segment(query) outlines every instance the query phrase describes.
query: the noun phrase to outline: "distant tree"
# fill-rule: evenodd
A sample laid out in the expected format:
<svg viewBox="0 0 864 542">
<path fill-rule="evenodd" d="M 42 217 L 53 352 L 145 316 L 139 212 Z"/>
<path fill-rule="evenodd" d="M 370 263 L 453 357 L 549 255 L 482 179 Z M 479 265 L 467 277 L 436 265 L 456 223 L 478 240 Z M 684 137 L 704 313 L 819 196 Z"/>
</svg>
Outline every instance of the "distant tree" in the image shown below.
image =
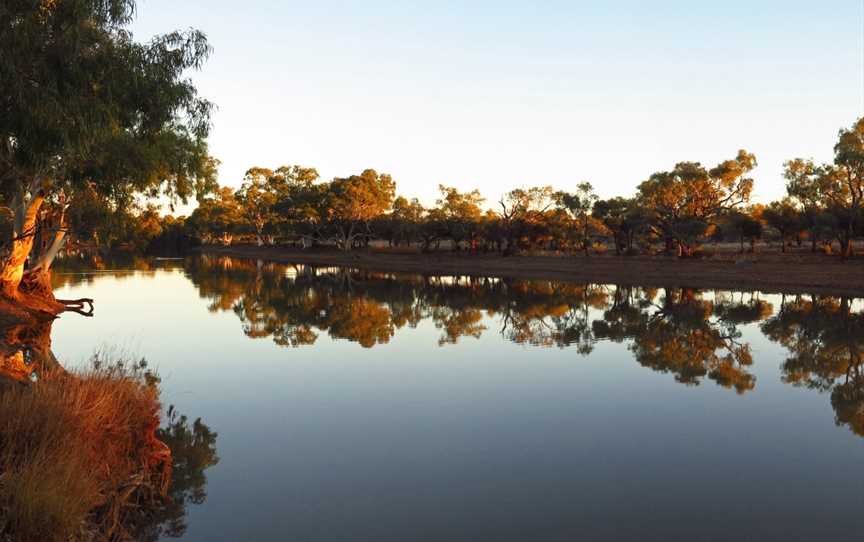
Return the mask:
<svg viewBox="0 0 864 542">
<path fill-rule="evenodd" d="M 440 208 L 433 208 L 427 210 L 423 217 L 422 221 L 418 230 L 418 236 L 421 242 L 421 250 L 424 252 L 431 252 L 433 244 L 437 245 L 440 241 L 447 236 L 448 232 L 447 224 L 443 212 Z"/>
<path fill-rule="evenodd" d="M 749 239 L 751 247 L 751 252 L 755 250 L 755 243 L 757 239 L 761 238 L 763 230 L 762 222 L 755 217 L 750 212 L 738 211 L 734 211 L 723 217 L 723 225 L 740 241 L 740 252 L 744 253 L 744 241 Z"/>
<path fill-rule="evenodd" d="M 548 233 L 547 212 L 555 206 L 555 194 L 552 186 L 539 186 L 528 188 L 517 188 L 505 194 L 499 201 L 501 218 L 499 226 L 503 231 L 506 242 L 506 254 L 514 254 L 525 246 L 529 246 Z"/>
<path fill-rule="evenodd" d="M 692 255 L 694 247 L 704 236 L 722 213 L 732 210 L 747 203 L 753 187 L 753 180 L 746 176 L 756 165 L 756 158 L 742 149 L 735 159 L 725 161 L 709 171 L 698 162 L 680 162 L 670 171 L 656 173 L 638 186 L 638 202 L 653 213 L 653 227 L 658 235 L 666 241 L 668 251 L 673 243 L 677 244 L 679 257 Z"/>
<path fill-rule="evenodd" d="M 319 175 L 316 169 L 297 165 L 279 167 L 274 173 L 271 182 L 277 195 L 277 200 L 273 208 L 276 224 L 283 233 L 295 239 L 301 239 L 305 248 L 308 241 L 319 241 L 326 237 L 324 232 L 327 222 L 328 209 L 327 194 L 329 183 L 316 184 Z"/>
<path fill-rule="evenodd" d="M 790 196 L 797 199 L 805 207 L 805 211 L 811 213 L 811 228 L 816 229 L 818 225 L 818 211 L 822 210 L 830 214 L 838 233 L 843 257 L 850 257 L 853 251 L 852 242 L 861 226 L 864 209 L 864 117 L 848 129 L 841 129 L 835 146 L 833 163 L 817 166 L 811 160 L 795 159 L 786 163 L 787 190 Z"/>
<path fill-rule="evenodd" d="M 388 174 L 378 174 L 374 169 L 366 169 L 361 174 L 343 178 L 336 178 L 327 185 L 327 219 L 335 242 L 342 250 L 349 251 L 358 239 L 368 240 L 372 233 L 369 227 L 371 221 L 390 209 L 395 196 L 396 184 Z"/>
<path fill-rule="evenodd" d="M 584 254 L 588 257 L 591 244 L 590 227 L 590 220 L 592 209 L 599 198 L 594 192 L 593 187 L 590 183 L 584 182 L 577 185 L 576 191 L 572 193 L 563 192 L 559 192 L 555 194 L 556 201 L 559 207 L 567 212 L 571 215 L 578 225 L 579 239 Z"/>
<path fill-rule="evenodd" d="M 409 200 L 405 197 L 399 196 L 393 201 L 392 210 L 388 218 L 393 238 L 396 244 L 403 241 L 410 245 L 417 239 L 424 216 L 425 210 L 423 206 L 416 197 Z"/>
<path fill-rule="evenodd" d="M 650 216 L 646 210 L 639 205 L 635 199 L 631 198 L 616 197 L 595 202 L 592 211 L 592 216 L 602 222 L 612 235 L 616 253 L 621 255 L 622 249 L 632 251 L 635 236 L 641 233 L 647 228 L 650 221 Z"/>
<path fill-rule="evenodd" d="M 765 222 L 779 233 L 781 241 L 781 251 L 786 252 L 788 240 L 792 237 L 798 235 L 804 227 L 803 221 L 799 210 L 791 199 L 785 197 L 783 200 L 772 202 L 765 208 L 762 215 Z"/>
<path fill-rule="evenodd" d="M 802 208 L 801 216 L 802 222 L 808 233 L 811 244 L 811 251 L 815 252 L 819 239 L 828 233 L 824 219 L 825 209 L 824 200 L 820 192 L 819 178 L 821 174 L 819 167 L 811 160 L 793 159 L 784 163 L 784 176 L 787 181 L 786 187 L 788 196 Z"/>
<path fill-rule="evenodd" d="M 280 197 L 279 189 L 284 187 L 271 169 L 258 167 L 253 167 L 246 172 L 240 189 L 236 192 L 235 197 L 239 205 L 245 223 L 255 235 L 257 246 L 265 245 L 265 240 L 272 244 L 272 238 L 276 229 L 277 216 L 275 207 Z"/>
<path fill-rule="evenodd" d="M 216 191 L 212 197 L 202 198 L 198 206 L 186 221 L 186 227 L 194 235 L 198 236 L 207 244 L 218 240 L 223 244 L 231 244 L 234 235 L 239 232 L 242 221 L 241 210 L 233 191 L 226 186 Z"/>
<path fill-rule="evenodd" d="M 476 242 L 480 232 L 482 212 L 481 205 L 485 200 L 477 189 L 467 192 L 459 192 L 458 188 L 439 185 L 440 198 L 436 202 L 438 212 L 437 216 L 442 221 L 447 235 L 453 242 L 454 250 L 458 250 L 460 243 L 465 240 L 469 241 L 472 249 L 476 249 Z"/>
</svg>

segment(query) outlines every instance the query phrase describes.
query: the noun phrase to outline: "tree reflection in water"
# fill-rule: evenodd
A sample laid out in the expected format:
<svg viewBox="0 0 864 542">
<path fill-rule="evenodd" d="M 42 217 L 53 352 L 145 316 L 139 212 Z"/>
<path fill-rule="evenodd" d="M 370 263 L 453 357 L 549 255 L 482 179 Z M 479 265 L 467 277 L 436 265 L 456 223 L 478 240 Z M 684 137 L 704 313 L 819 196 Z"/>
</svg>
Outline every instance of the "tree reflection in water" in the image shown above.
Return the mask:
<svg viewBox="0 0 864 542">
<path fill-rule="evenodd" d="M 31 325 L 18 324 L 0 327 L 0 376 L 7 380 L 18 381 L 36 380 L 46 372 L 63 370 L 55 357 L 51 348 L 51 337 L 52 319 Z"/>
<path fill-rule="evenodd" d="M 835 413 L 835 421 L 838 426 L 846 426 L 858 435 L 864 436 L 864 375 L 862 371 L 862 348 L 864 344 L 864 313 L 859 309 L 853 310 L 854 301 L 849 298 L 810 296 L 799 296 L 789 299 L 785 297 L 777 313 L 762 324 L 761 329 L 768 338 L 784 346 L 790 352 L 782 367 L 784 381 L 793 385 L 830 393 L 831 403 Z"/>
<path fill-rule="evenodd" d="M 497 278 L 428 276 L 269 263 L 205 256 L 187 261 L 186 272 L 213 310 L 232 310 L 239 318 L 247 337 L 270 338 L 280 345 L 296 347 L 315 343 L 321 333 L 369 347 L 388 343 L 399 330 L 429 320 L 440 332 L 438 346 L 453 345 L 466 338 L 478 338 L 493 329 L 509 341 L 533 346 L 571 348 L 584 355 L 590 354 L 600 340 L 626 344 L 639 365 L 674 376 L 676 381 L 691 387 L 707 380 L 741 394 L 756 389 L 751 346 L 743 337 L 741 327 L 761 322 L 762 333 L 791 351 L 782 368 L 785 382 L 829 393 L 839 423 L 864 436 L 864 383 L 860 352 L 864 335 L 864 318 L 851 299 L 805 296 L 783 299 L 778 311 L 757 293 L 703 292 L 686 288 L 646 288 Z"/>
<path fill-rule="evenodd" d="M 736 302 L 715 295 L 715 300 L 709 300 L 693 289 L 666 289 L 657 302 L 654 291 L 647 291 L 640 307 L 647 315 L 635 319 L 638 324 L 632 337 L 633 341 L 630 347 L 639 363 L 656 371 L 673 373 L 677 381 L 689 385 L 697 385 L 704 376 L 724 387 L 735 389 L 738 394 L 755 388 L 755 377 L 746 370 L 753 362 L 749 344 L 742 341 L 738 326 L 750 322 L 749 318 L 771 310 L 770 306 L 757 299 Z"/>
<path fill-rule="evenodd" d="M 186 510 L 189 503 L 197 505 L 201 504 L 207 499 L 205 469 L 217 464 L 219 460 L 216 450 L 216 434 L 198 418 L 190 424 L 186 416 L 180 414 L 171 406 L 167 413 L 167 425 L 157 431 L 157 437 L 171 448 L 173 468 L 169 497 L 159 509 L 148 512 L 148 520 L 138 530 L 134 539 L 144 541 L 155 541 L 163 537 L 181 537 L 186 531 Z"/>
</svg>

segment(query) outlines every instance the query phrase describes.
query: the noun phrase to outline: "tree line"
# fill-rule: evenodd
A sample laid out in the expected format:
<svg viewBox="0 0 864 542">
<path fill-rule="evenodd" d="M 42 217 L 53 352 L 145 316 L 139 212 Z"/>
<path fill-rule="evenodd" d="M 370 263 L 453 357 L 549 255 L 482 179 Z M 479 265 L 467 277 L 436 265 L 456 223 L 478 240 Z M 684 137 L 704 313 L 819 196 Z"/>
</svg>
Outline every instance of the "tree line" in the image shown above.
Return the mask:
<svg viewBox="0 0 864 542">
<path fill-rule="evenodd" d="M 510 254 L 534 250 L 590 253 L 608 246 L 618 254 L 658 251 L 685 257 L 698 255 L 701 246 L 712 239 L 739 242 L 741 251 L 753 250 L 758 239 L 774 239 L 785 253 L 788 246 L 809 243 L 811 251 L 830 251 L 833 244 L 845 258 L 853 255 L 854 241 L 864 233 L 861 217 L 864 204 L 864 118 L 850 128 L 840 130 L 832 163 L 820 164 L 799 157 L 785 162 L 786 198 L 765 205 L 751 203 L 754 182 L 750 174 L 757 164 L 755 156 L 745 150 L 709 169 L 698 162 L 680 162 L 669 170 L 654 173 L 638 185 L 633 196 L 600 199 L 589 182 L 578 183 L 572 191 L 554 190 L 550 185 L 513 189 L 492 205 L 477 190 L 465 191 L 441 184 L 435 205 L 427 208 L 417 199 L 398 195 L 394 178 L 370 168 L 356 175 L 322 182 L 314 168 L 291 165 L 273 169 L 254 167 L 247 171 L 238 190 L 222 187 L 206 198 L 185 222 L 187 231 L 203 242 L 229 244 L 238 240 L 251 240 L 260 245 L 287 243 L 307 247 L 326 244 L 347 251 L 376 242 L 394 247 L 411 246 L 427 252 L 443 247 L 453 250 Z"/>
</svg>

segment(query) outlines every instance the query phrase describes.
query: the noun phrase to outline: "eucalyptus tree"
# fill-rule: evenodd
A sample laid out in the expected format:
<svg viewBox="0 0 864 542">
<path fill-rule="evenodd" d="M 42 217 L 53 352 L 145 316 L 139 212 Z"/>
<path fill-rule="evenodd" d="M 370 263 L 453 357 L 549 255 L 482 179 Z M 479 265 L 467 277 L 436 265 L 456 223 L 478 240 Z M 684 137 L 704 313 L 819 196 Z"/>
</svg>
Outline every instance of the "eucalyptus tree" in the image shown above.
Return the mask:
<svg viewBox="0 0 864 542">
<path fill-rule="evenodd" d="M 426 253 L 431 252 L 433 245 L 437 248 L 441 240 L 445 239 L 448 234 L 447 224 L 442 210 L 438 207 L 428 208 L 423 215 L 418 232 L 422 252 Z"/>
<path fill-rule="evenodd" d="M 648 227 L 650 217 L 644 208 L 640 206 L 634 198 L 615 197 L 596 201 L 592 209 L 592 217 L 602 222 L 612 235 L 616 253 L 620 255 L 623 250 L 632 251 L 635 238 Z"/>
<path fill-rule="evenodd" d="M 807 231 L 811 244 L 811 251 L 815 252 L 819 239 L 827 232 L 825 216 L 826 212 L 825 203 L 820 190 L 819 178 L 821 174 L 820 168 L 811 160 L 797 158 L 784 163 L 784 177 L 787 181 L 786 188 L 788 196 L 793 203 L 801 209 L 801 219 L 804 227 Z"/>
<path fill-rule="evenodd" d="M 213 187 L 216 163 L 209 157 L 205 139 L 209 130 L 212 104 L 200 97 L 185 72 L 199 68 L 211 52 L 205 36 L 199 31 L 174 32 L 155 37 L 148 44 L 135 42 L 128 28 L 136 9 L 134 0 L 67 0 L 60 2 L 3 2 L 0 7 L 0 190 L 4 209 L 13 224 L 11 238 L 6 240 L 0 273 L 0 293 L 22 304 L 52 312 L 63 310 L 50 293 L 49 267 L 65 239 L 65 213 L 76 191 L 91 187 L 114 202 L 128 202 L 137 194 L 152 196 L 164 195 L 184 201 Z M 45 207 L 54 215 L 53 239 L 40 254 L 31 254 Z"/>
<path fill-rule="evenodd" d="M 748 203 L 752 190 L 754 180 L 746 175 L 757 165 L 755 156 L 741 149 L 734 159 L 724 161 L 709 170 L 697 162 L 683 162 L 676 164 L 673 170 L 655 173 L 638 187 L 638 197 L 640 204 L 650 210 L 653 216 L 653 227 L 656 233 L 666 241 L 667 250 L 671 250 L 673 243 L 678 245 L 678 256 L 692 256 L 695 245 L 707 234 L 710 226 L 715 225 L 718 217 Z"/>
<path fill-rule="evenodd" d="M 851 128 L 839 130 L 838 140 L 834 148 L 834 158 L 832 163 L 817 165 L 811 160 L 797 158 L 786 163 L 785 174 L 788 194 L 797 199 L 806 209 L 823 210 L 831 215 L 840 238 L 843 257 L 850 257 L 853 251 L 852 242 L 862 224 L 862 212 L 864 212 L 864 118 L 860 118 Z M 818 221 L 814 218 L 811 223 L 814 229 L 818 227 Z"/>
<path fill-rule="evenodd" d="M 393 200 L 392 210 L 375 221 L 376 234 L 389 241 L 390 246 L 397 246 L 404 241 L 410 246 L 418 236 L 425 212 L 424 208 L 417 198 L 408 199 L 403 196 L 398 196 Z"/>
<path fill-rule="evenodd" d="M 228 187 L 223 187 L 216 190 L 214 194 L 200 199 L 198 206 L 186 221 L 186 228 L 195 236 L 207 243 L 218 241 L 225 245 L 231 244 L 234 235 L 239 233 L 242 222 L 242 216 L 240 207 L 235 197 L 234 191 Z"/>
<path fill-rule="evenodd" d="M 273 196 L 274 201 L 269 208 L 269 225 L 271 232 L 277 231 L 295 238 L 305 239 L 304 235 L 315 225 L 321 223 L 323 194 L 323 186 L 314 184 L 320 179 L 317 169 L 298 165 L 283 165 L 276 169 L 267 179 L 267 189 Z"/>
<path fill-rule="evenodd" d="M 800 211 L 792 200 L 788 197 L 783 200 L 771 202 L 763 211 L 762 216 L 766 223 L 773 228 L 779 233 L 781 242 L 781 252 L 786 252 L 788 240 L 793 237 L 799 237 L 800 232 L 804 229 L 804 224 Z"/>
<path fill-rule="evenodd" d="M 272 243 L 272 238 L 276 228 L 276 216 L 275 207 L 279 198 L 278 187 L 278 182 L 273 171 L 267 168 L 253 167 L 246 171 L 241 188 L 236 192 L 235 196 L 240 206 L 246 226 L 254 232 L 257 245 L 261 246 L 265 244 L 265 237 Z"/>
<path fill-rule="evenodd" d="M 755 253 L 755 244 L 757 239 L 761 238 L 763 231 L 763 223 L 756 217 L 752 211 L 740 211 L 736 210 L 727 214 L 722 217 L 722 228 L 739 240 L 740 245 L 739 251 L 743 254 L 745 240 L 749 240 L 750 244 L 750 251 Z"/>
<path fill-rule="evenodd" d="M 590 219 L 592 210 L 595 204 L 599 199 L 595 193 L 591 183 L 584 182 L 577 185 L 576 191 L 572 193 L 564 192 L 556 192 L 555 197 L 558 207 L 571 215 L 572 219 L 576 222 L 579 240 L 582 249 L 585 255 L 588 256 L 591 244 L 590 225 Z"/>
<path fill-rule="evenodd" d="M 500 227 L 503 231 L 506 242 L 506 254 L 513 254 L 521 248 L 519 244 L 529 244 L 540 235 L 538 230 L 545 230 L 546 214 L 549 210 L 554 208 L 556 201 L 556 194 L 551 186 L 538 186 L 529 188 L 517 188 L 506 193 L 499 201 L 500 209 Z"/>
<path fill-rule="evenodd" d="M 454 250 L 459 248 L 460 243 L 464 240 L 469 241 L 472 249 L 476 249 L 476 242 L 481 230 L 481 220 L 483 212 L 481 206 L 485 200 L 477 189 L 467 192 L 460 192 L 457 188 L 439 185 L 440 198 L 436 202 L 439 217 L 442 221 L 447 235 L 453 243 Z"/>
<path fill-rule="evenodd" d="M 330 231 L 330 237 L 341 250 L 350 251 L 357 240 L 368 240 L 372 234 L 370 227 L 370 222 L 390 209 L 395 196 L 396 184 L 390 175 L 377 173 L 374 169 L 366 169 L 361 174 L 343 178 L 336 178 L 326 185 L 326 207 L 328 227 Z"/>
</svg>

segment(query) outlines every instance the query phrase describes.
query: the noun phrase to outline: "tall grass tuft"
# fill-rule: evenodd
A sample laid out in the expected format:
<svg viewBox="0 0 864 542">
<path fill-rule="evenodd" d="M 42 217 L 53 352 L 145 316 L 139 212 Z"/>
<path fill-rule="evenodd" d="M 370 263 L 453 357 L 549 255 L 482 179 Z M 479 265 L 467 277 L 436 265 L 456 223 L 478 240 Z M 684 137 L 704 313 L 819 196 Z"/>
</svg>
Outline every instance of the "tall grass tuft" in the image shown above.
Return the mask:
<svg viewBox="0 0 864 542">
<path fill-rule="evenodd" d="M 159 424 L 160 407 L 156 379 L 145 370 L 143 363 L 101 363 L 97 361 L 86 371 L 50 373 L 31 383 L 5 383 L 0 392 L 0 534 L 14 540 L 29 541 L 104 540 L 125 538 L 124 526 L 150 502 L 165 496 L 170 478 L 170 451 L 154 436 Z"/>
</svg>

